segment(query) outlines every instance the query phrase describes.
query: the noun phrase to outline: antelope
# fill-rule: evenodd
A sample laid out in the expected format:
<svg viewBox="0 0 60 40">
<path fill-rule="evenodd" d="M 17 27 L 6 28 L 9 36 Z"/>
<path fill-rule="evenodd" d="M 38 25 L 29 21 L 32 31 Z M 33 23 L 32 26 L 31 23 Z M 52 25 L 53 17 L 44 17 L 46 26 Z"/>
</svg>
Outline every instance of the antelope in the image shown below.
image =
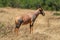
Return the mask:
<svg viewBox="0 0 60 40">
<path fill-rule="evenodd" d="M 35 21 L 39 14 L 43 15 L 44 17 L 45 15 L 44 11 L 41 7 L 37 9 L 34 13 L 26 14 L 21 16 L 17 16 L 15 20 L 15 32 L 18 36 L 19 27 L 20 29 L 21 25 L 31 24 L 30 25 L 30 33 L 33 33 L 33 26 Z"/>
</svg>

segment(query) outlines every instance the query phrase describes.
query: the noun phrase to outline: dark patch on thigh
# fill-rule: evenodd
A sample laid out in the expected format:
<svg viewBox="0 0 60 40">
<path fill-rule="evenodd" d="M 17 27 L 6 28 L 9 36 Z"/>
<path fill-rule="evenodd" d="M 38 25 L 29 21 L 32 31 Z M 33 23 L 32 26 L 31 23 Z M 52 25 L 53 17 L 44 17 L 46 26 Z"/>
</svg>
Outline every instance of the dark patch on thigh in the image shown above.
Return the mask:
<svg viewBox="0 0 60 40">
<path fill-rule="evenodd" d="M 20 25 L 23 21 L 22 19 L 21 19 L 17 21 L 19 22 Z"/>
<path fill-rule="evenodd" d="M 19 19 L 17 25 L 16 23 L 16 28 L 19 28 L 23 21 L 21 18 L 20 21 Z"/>
</svg>

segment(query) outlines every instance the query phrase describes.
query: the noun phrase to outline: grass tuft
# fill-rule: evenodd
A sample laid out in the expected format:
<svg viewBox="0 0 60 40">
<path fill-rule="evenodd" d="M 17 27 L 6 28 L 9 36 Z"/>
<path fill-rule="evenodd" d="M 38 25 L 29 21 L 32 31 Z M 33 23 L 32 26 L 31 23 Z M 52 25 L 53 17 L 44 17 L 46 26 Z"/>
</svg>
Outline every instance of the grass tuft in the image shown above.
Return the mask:
<svg viewBox="0 0 60 40">
<path fill-rule="evenodd" d="M 54 13 L 53 15 L 58 16 L 60 16 L 60 13 L 56 13 L 58 12 Z"/>
</svg>

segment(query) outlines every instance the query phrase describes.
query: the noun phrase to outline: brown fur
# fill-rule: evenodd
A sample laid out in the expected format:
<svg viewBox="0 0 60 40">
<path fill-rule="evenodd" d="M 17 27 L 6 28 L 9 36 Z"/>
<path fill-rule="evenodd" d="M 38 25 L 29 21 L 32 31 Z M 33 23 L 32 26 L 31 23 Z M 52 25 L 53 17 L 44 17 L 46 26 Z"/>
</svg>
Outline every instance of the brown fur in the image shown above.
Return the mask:
<svg viewBox="0 0 60 40">
<path fill-rule="evenodd" d="M 40 8 L 38 9 L 33 13 L 29 14 L 26 14 L 20 17 L 21 16 L 17 16 L 15 20 L 15 24 L 19 24 L 19 21 L 18 20 L 22 19 L 23 21 L 21 25 L 25 25 L 29 23 L 30 23 L 30 29 L 30 33 L 33 33 L 31 31 L 33 31 L 33 26 L 34 22 L 32 20 L 33 17 L 36 17 L 36 19 L 39 14 L 40 13 L 42 13 L 40 12 L 44 10 L 41 8 Z M 15 28 L 15 32 L 17 33 L 18 36 L 18 32 L 19 28 Z M 34 15 L 36 16 L 33 16 Z"/>
</svg>

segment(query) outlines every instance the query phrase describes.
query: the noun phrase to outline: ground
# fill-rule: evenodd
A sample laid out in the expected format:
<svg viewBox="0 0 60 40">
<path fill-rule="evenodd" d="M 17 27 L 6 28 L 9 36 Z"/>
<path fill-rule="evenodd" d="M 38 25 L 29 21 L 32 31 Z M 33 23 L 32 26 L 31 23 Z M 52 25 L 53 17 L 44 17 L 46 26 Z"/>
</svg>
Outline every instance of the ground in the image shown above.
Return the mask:
<svg viewBox="0 0 60 40">
<path fill-rule="evenodd" d="M 14 32 L 15 23 L 14 25 L 15 22 L 14 21 L 16 16 L 20 16 L 24 14 L 32 13 L 36 10 L 25 9 L 15 8 L 0 8 L 0 40 L 60 40 L 60 23 L 59 19 L 60 21 L 60 16 L 54 16 L 53 13 L 57 11 L 43 11 L 45 12 L 45 16 L 39 15 L 36 20 L 33 27 L 33 34 L 30 34 L 29 25 L 30 24 L 26 25 L 21 25 L 21 28 L 19 30 L 19 34 L 17 37 Z"/>
</svg>

